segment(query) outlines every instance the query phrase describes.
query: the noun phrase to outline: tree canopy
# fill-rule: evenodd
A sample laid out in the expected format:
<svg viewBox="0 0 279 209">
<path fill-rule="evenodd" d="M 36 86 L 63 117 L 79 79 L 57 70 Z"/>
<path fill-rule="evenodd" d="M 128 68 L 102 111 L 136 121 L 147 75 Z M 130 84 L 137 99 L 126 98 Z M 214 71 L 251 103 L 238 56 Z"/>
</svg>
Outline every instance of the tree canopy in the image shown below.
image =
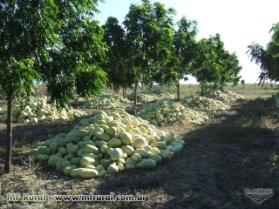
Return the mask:
<svg viewBox="0 0 279 209">
<path fill-rule="evenodd" d="M 107 73 L 109 81 L 107 84 L 115 90 L 119 90 L 120 87 L 125 89 L 131 86 L 134 82 L 134 75 L 132 70 L 130 70 L 129 61 L 129 54 L 128 43 L 127 43 L 125 31 L 119 23 L 117 19 L 113 17 L 109 17 L 103 27 L 105 32 L 104 34 L 104 38 L 109 48 L 106 60 L 104 67 Z"/>
<path fill-rule="evenodd" d="M 172 30 L 174 9 L 166 9 L 163 4 L 156 2 L 152 4 L 149 0 L 143 0 L 141 4 L 138 5 L 132 4 L 124 22 L 127 35 L 127 41 L 130 53 L 129 54 L 129 62 L 134 75 L 135 75 L 135 96 L 137 93 L 136 89 L 139 82 L 146 84 L 153 82 L 155 77 L 158 73 L 166 64 L 170 55 L 170 47 L 171 49 L 173 35 Z M 136 106 L 136 95 L 134 99 Z"/>
<path fill-rule="evenodd" d="M 47 1 L 1 1 L 0 6 L 0 93 L 7 99 L 7 143 L 6 148 L 5 171 L 9 173 L 11 165 L 12 130 L 12 102 L 15 98 L 24 95 L 22 94 L 28 95 L 32 93 L 32 89 L 35 80 L 39 78 L 39 74 L 35 69 L 34 65 L 36 61 L 35 57 L 39 49 L 44 48 L 49 44 L 53 44 L 55 41 L 54 33 L 57 28 L 55 22 L 57 15 L 57 5 L 53 3 L 53 1 L 46 0 Z"/>
<path fill-rule="evenodd" d="M 208 86 L 214 89 L 221 89 L 226 85 L 232 83 L 236 84 L 239 80 L 238 74 L 241 69 L 236 55 L 225 50 L 223 42 L 218 34 L 207 39 L 203 39 L 198 42 L 196 39 L 197 31 L 197 22 L 183 17 L 176 25 L 174 21 L 175 10 L 171 8 L 167 9 L 163 4 L 157 2 L 153 3 L 149 0 L 144 0 L 139 4 L 132 4 L 124 22 L 124 28 L 121 26 L 116 18 L 110 17 L 104 26 L 106 42 L 109 46 L 109 50 L 106 67 L 109 77 L 110 82 L 114 88 L 118 88 L 125 83 L 130 85 L 134 81 L 135 95 L 138 83 L 148 85 L 153 83 L 166 84 L 175 83 L 177 88 L 178 101 L 180 97 L 179 82 L 182 79 L 187 80 L 187 75 L 194 75 L 203 87 Z M 136 105 L 136 96 L 134 99 Z"/>
<path fill-rule="evenodd" d="M 0 6 L 0 67 L 0 88 L 3 95 L 12 98 L 23 93 L 30 94 L 32 89 L 31 87 L 33 83 L 34 79 L 38 77 L 38 73 L 34 70 L 34 57 L 38 50 L 38 49 L 43 48 L 49 43 L 54 43 L 55 38 L 53 34 L 56 27 L 54 22 L 57 14 L 57 6 L 51 1 L 46 0 L 43 4 L 39 1 L 1 1 Z"/>
<path fill-rule="evenodd" d="M 5 171 L 9 173 L 11 164 L 12 128 L 12 101 L 23 94 L 31 95 L 34 82 L 45 82 L 52 101 L 56 101 L 58 105 L 64 105 L 76 94 L 83 96 L 87 96 L 100 90 L 106 78 L 106 75 L 101 66 L 106 55 L 106 45 L 103 41 L 103 29 L 94 18 L 97 0 L 93 1 L 91 0 L 79 1 L 75 0 L 69 1 L 56 1 L 46 0 L 44 1 L 33 0 L 29 1 L 1 1 L 0 8 L 0 93 L 6 97 L 7 101 L 7 145 Z"/>
<path fill-rule="evenodd" d="M 221 89 L 227 84 L 237 84 L 240 78 L 238 75 L 241 69 L 237 57 L 234 53 L 230 53 L 224 49 L 224 44 L 221 39 L 219 34 L 214 35 L 207 39 L 201 39 L 198 43 L 197 52 L 195 56 L 195 60 L 193 65 L 195 70 L 194 71 L 194 75 L 200 83 L 202 88 L 202 94 L 206 93 L 205 89 L 209 90 L 212 89 Z"/>
<path fill-rule="evenodd" d="M 266 48 L 265 48 L 260 45 L 256 43 L 252 44 L 248 46 L 248 51 L 251 55 L 252 61 L 255 61 L 255 63 L 260 65 L 261 69 L 261 73 L 259 77 L 261 83 L 262 82 L 263 82 L 269 79 L 269 80 L 274 81 L 279 81 L 279 28 L 279 23 L 278 23 L 274 25 L 273 26 L 270 31 L 272 34 L 271 41 L 267 44 Z"/>
<path fill-rule="evenodd" d="M 41 74 L 44 82 L 47 84 L 47 88 L 52 100 L 57 102 L 57 104 L 62 105 L 68 102 L 76 93 L 81 96 L 89 96 L 100 91 L 106 79 L 106 75 L 101 66 L 102 66 L 106 55 L 107 47 L 103 39 L 104 31 L 97 21 L 94 20 L 94 12 L 96 12 L 96 1 L 83 1 L 82 3 L 78 1 L 57 1 L 57 23 L 59 26 L 55 32 L 57 38 L 55 43 L 45 48 L 40 49 L 38 57 L 39 62 L 37 67 Z"/>
<path fill-rule="evenodd" d="M 195 55 L 197 46 L 196 42 L 197 22 L 186 19 L 184 16 L 178 23 L 178 29 L 173 28 L 174 36 L 171 51 L 171 55 L 169 58 L 165 71 L 166 72 L 162 71 L 162 77 L 163 77 L 162 81 L 166 83 L 175 83 L 177 87 L 177 95 L 179 101 L 180 99 L 179 81 L 182 79 L 187 80 L 187 75 L 191 74 L 193 70 L 192 65 Z"/>
</svg>

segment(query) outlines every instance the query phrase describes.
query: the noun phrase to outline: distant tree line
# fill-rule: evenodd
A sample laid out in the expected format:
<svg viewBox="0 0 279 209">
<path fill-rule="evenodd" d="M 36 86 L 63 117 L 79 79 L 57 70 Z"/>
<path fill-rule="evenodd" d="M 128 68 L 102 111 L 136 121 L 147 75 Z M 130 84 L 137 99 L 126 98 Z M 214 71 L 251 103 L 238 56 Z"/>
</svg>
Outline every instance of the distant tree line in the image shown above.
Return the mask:
<svg viewBox="0 0 279 209">
<path fill-rule="evenodd" d="M 236 55 L 225 50 L 224 45 L 219 34 L 214 35 L 206 39 L 197 40 L 197 22 L 184 17 L 176 24 L 174 20 L 175 16 L 175 10 L 170 8 L 168 9 L 162 4 L 157 2 L 153 3 L 148 0 L 143 0 L 141 4 L 132 4 L 123 24 L 120 24 L 118 20 L 114 17 L 109 17 L 103 27 L 105 31 L 105 40 L 109 48 L 106 64 L 104 68 L 108 75 L 110 86 L 115 89 L 133 87 L 134 89 L 134 102 L 136 106 L 136 96 L 139 83 L 152 86 L 153 83 L 164 84 L 175 84 L 177 88 L 177 99 L 180 100 L 180 87 L 179 83 L 183 78 L 185 81 L 190 74 L 195 77 L 201 85 L 201 95 L 206 94 L 208 90 L 215 89 L 221 89 L 228 84 L 238 84 L 240 77 L 238 75 L 241 69 L 238 59 Z"/>
</svg>

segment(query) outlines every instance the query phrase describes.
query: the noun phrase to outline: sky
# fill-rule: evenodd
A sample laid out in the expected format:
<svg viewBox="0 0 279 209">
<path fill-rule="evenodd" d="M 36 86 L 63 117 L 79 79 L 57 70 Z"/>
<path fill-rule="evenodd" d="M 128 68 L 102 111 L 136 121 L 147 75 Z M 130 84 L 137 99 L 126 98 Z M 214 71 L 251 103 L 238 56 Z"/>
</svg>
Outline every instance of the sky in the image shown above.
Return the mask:
<svg viewBox="0 0 279 209">
<path fill-rule="evenodd" d="M 270 40 L 271 36 L 269 32 L 273 24 L 279 21 L 279 0 L 156 0 L 177 11 L 176 20 L 180 19 L 184 16 L 198 22 L 198 39 L 202 38 L 206 38 L 217 33 L 219 33 L 225 44 L 225 48 L 231 52 L 235 52 L 239 59 L 242 70 L 240 74 L 246 83 L 254 83 L 258 82 L 258 77 L 260 70 L 259 66 L 250 61 L 249 55 L 247 53 L 247 46 L 253 42 L 259 43 L 264 47 Z M 133 3 L 137 4 L 141 2 L 140 0 L 105 0 L 97 6 L 100 11 L 101 12 L 95 16 L 103 25 L 109 16 L 114 16 L 122 23 L 129 10 L 129 6 Z M 191 78 L 188 82 L 195 83 L 195 79 Z"/>
</svg>

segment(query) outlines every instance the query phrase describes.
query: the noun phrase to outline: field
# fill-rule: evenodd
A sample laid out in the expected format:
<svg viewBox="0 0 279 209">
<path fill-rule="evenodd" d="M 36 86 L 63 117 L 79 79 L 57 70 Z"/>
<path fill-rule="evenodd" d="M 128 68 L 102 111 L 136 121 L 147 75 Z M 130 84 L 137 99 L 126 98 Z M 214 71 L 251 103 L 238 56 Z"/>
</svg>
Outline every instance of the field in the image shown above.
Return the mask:
<svg viewBox="0 0 279 209">
<path fill-rule="evenodd" d="M 271 95 L 276 92 L 276 86 L 272 86 L 271 84 L 265 84 L 261 85 L 255 84 L 247 84 L 243 85 L 231 86 L 225 87 L 225 90 L 230 90 L 239 94 L 245 96 L 246 99 L 265 98 L 270 96 Z M 187 85 L 182 85 L 181 90 L 181 95 L 183 96 L 191 94 L 195 94 L 199 92 L 200 90 L 199 86 L 194 84 L 189 84 Z M 171 86 L 169 90 L 170 93 L 176 93 L 176 91 L 175 87 Z"/>
<path fill-rule="evenodd" d="M 216 112 L 210 122 L 199 126 L 178 125 L 162 128 L 172 130 L 183 137 L 185 144 L 185 148 L 171 160 L 167 160 L 157 166 L 155 170 L 149 171 L 138 169 L 123 172 L 116 175 L 110 175 L 87 180 L 68 178 L 48 166 L 28 160 L 31 150 L 35 147 L 37 142 L 42 141 L 58 133 L 70 130 L 80 118 L 69 122 L 40 123 L 35 125 L 14 124 L 13 170 L 11 174 L 2 174 L 0 180 L 1 185 L 0 208 L 75 208 L 130 208 L 203 209 L 207 208 L 214 209 L 248 209 L 252 208 L 271 209 L 277 209 L 279 204 L 278 192 L 279 186 L 279 112 L 270 96 L 277 91 L 275 87 L 247 84 L 241 86 L 231 87 L 227 89 L 243 95 L 245 99 L 232 104 L 231 110 Z M 146 201 L 142 202 L 51 202 L 46 203 L 6 202 L 5 197 L 8 192 L 25 193 L 32 193 L 36 194 L 45 192 L 49 195 L 64 194 L 74 195 L 94 193 L 99 194 L 134 194 L 138 193 L 146 196 Z M 259 206 L 244 195 L 244 188 L 274 188 L 274 196 Z M 0 124 L 0 166 L 2 166 L 4 157 L 4 150 L 5 128 L 4 124 Z M 199 90 L 198 85 L 183 85 L 181 89 L 182 95 L 196 94 Z M 168 92 L 175 93 L 175 88 L 169 87 Z"/>
</svg>

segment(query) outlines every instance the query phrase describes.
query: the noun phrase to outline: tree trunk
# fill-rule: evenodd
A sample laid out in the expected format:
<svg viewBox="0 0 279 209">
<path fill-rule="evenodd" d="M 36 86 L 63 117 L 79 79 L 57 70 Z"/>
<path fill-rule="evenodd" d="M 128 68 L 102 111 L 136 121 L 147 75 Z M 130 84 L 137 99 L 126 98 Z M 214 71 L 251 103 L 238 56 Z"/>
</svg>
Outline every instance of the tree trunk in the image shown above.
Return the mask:
<svg viewBox="0 0 279 209">
<path fill-rule="evenodd" d="M 153 83 L 154 82 L 150 82 L 149 87 L 149 93 L 152 93 Z"/>
<path fill-rule="evenodd" d="M 126 98 L 126 90 L 127 89 L 123 88 L 122 89 L 123 98 Z"/>
<path fill-rule="evenodd" d="M 7 133 L 6 150 L 5 167 L 5 171 L 6 173 L 10 173 L 11 167 L 12 148 L 12 98 L 9 97 L 8 99 L 7 110 Z"/>
<path fill-rule="evenodd" d="M 134 113 L 136 116 L 136 112 L 137 100 L 137 95 L 138 85 L 138 81 L 135 82 L 134 91 Z"/>
<path fill-rule="evenodd" d="M 201 83 L 201 96 L 204 96 L 204 85 L 205 84 Z"/>
<path fill-rule="evenodd" d="M 179 79 L 176 85 L 177 89 L 177 101 L 180 101 L 180 86 Z"/>
</svg>

